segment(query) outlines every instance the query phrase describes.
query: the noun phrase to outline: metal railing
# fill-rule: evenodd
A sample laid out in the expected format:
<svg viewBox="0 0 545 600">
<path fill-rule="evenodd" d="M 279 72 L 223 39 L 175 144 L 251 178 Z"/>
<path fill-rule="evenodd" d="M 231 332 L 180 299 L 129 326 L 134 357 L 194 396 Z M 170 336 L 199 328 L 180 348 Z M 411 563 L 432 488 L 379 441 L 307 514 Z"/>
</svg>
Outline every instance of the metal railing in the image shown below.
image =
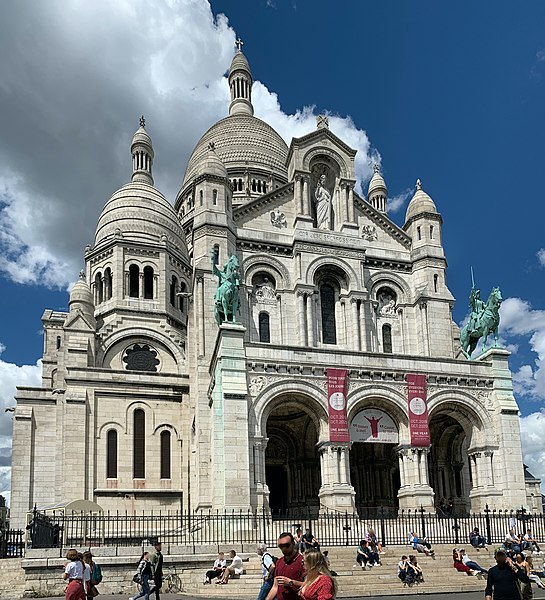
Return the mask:
<svg viewBox="0 0 545 600">
<path fill-rule="evenodd" d="M 0 532 L 0 558 L 19 558 L 23 556 L 24 552 L 24 530 L 18 529 L 8 529 Z"/>
<path fill-rule="evenodd" d="M 512 526 L 520 533 L 531 527 L 535 539 L 545 540 L 545 517 L 541 514 L 529 514 L 524 510 L 491 510 L 486 508 L 484 512 L 466 516 L 442 515 L 427 512 L 423 509 L 392 512 L 389 508 L 378 507 L 364 515 L 336 512 L 323 512 L 317 515 L 309 510 L 284 516 L 271 514 L 268 510 L 230 512 L 210 511 L 193 513 L 177 512 L 139 514 L 119 513 L 79 514 L 50 513 L 45 515 L 35 510 L 31 524 L 27 529 L 29 547 L 59 547 L 140 546 L 160 538 L 167 554 L 172 546 L 184 546 L 186 551 L 198 553 L 202 547 L 233 545 L 237 546 L 263 543 L 275 547 L 278 536 L 284 531 L 295 532 L 297 527 L 310 528 L 322 546 L 354 546 L 367 534 L 369 528 L 373 529 L 382 545 L 404 545 L 408 543 L 409 533 L 415 533 L 428 539 L 432 544 L 469 544 L 469 533 L 477 526 L 489 544 L 501 544 Z"/>
</svg>

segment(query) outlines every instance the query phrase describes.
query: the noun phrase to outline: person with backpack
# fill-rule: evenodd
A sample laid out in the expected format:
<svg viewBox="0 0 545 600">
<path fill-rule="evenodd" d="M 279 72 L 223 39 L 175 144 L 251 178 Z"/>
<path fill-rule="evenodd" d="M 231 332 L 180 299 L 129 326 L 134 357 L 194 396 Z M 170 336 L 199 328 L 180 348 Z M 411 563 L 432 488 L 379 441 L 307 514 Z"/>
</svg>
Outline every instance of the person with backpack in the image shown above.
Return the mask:
<svg viewBox="0 0 545 600">
<path fill-rule="evenodd" d="M 96 586 L 101 583 L 102 579 L 102 574 L 101 569 L 99 565 L 93 561 L 93 557 L 91 551 L 87 551 L 83 553 L 83 560 L 89 567 L 91 572 L 90 577 L 89 588 L 87 594 L 87 598 L 92 598 L 96 597 L 99 593 Z"/>
<path fill-rule="evenodd" d="M 257 553 L 261 558 L 262 576 L 263 582 L 257 600 L 265 600 L 267 597 L 274 583 L 274 572 L 277 558 L 271 555 L 267 550 L 267 546 L 264 544 L 260 544 L 257 548 Z"/>
</svg>

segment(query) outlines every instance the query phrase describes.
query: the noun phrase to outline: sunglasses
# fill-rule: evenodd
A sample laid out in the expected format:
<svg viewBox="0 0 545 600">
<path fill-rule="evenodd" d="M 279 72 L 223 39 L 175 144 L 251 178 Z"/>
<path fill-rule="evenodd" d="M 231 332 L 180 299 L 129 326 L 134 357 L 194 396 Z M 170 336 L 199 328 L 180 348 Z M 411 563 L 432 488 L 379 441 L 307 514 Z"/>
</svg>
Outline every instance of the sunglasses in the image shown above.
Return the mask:
<svg viewBox="0 0 545 600">
<path fill-rule="evenodd" d="M 288 548 L 293 545 L 293 542 L 289 542 L 289 543 L 280 544 L 279 542 L 278 547 L 278 548 L 282 549 L 283 548 Z"/>
</svg>

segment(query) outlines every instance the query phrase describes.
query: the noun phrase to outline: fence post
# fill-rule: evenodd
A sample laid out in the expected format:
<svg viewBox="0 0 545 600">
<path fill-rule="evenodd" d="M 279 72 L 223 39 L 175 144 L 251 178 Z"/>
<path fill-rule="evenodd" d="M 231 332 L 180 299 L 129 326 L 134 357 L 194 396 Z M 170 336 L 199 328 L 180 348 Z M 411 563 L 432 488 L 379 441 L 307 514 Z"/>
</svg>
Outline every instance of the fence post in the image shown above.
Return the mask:
<svg viewBox="0 0 545 600">
<path fill-rule="evenodd" d="M 425 510 L 421 504 L 420 512 L 421 514 L 421 521 L 422 537 L 425 538 L 426 536 L 425 514 Z"/>
<path fill-rule="evenodd" d="M 486 533 L 487 539 L 487 544 L 490 545 L 492 544 L 491 534 L 490 515 L 489 517 L 490 510 L 488 505 L 487 503 L 484 510 L 485 516 Z"/>
<path fill-rule="evenodd" d="M 345 545 L 349 547 L 349 533 L 351 529 L 351 527 L 348 520 L 348 513 L 349 512 L 345 511 L 345 524 L 343 528 L 345 532 Z"/>
<path fill-rule="evenodd" d="M 460 527 L 458 523 L 458 519 L 455 513 L 453 518 L 454 520 L 453 528 L 455 532 L 455 544 L 459 544 L 459 531 Z"/>
<path fill-rule="evenodd" d="M 382 547 L 385 547 L 386 543 L 385 542 L 385 529 L 384 510 L 384 506 L 381 505 L 380 510 L 380 517 L 381 537 L 381 541 Z"/>
</svg>

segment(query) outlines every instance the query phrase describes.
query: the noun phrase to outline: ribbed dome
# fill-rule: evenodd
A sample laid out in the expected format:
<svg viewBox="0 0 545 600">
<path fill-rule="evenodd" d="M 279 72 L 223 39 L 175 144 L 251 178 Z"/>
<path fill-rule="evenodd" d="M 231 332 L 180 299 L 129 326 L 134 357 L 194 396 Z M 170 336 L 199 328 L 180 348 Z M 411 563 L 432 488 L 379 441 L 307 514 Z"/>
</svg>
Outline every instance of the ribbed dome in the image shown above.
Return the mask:
<svg viewBox="0 0 545 600">
<path fill-rule="evenodd" d="M 224 178 L 228 177 L 227 169 L 215 151 L 215 144 L 209 143 L 207 152 L 202 160 L 198 164 L 195 176 L 203 174 L 213 175 Z"/>
<path fill-rule="evenodd" d="M 70 312 L 73 313 L 79 310 L 90 319 L 94 319 L 94 302 L 93 293 L 86 281 L 82 270 L 79 280 L 75 284 L 70 292 L 69 307 Z"/>
<path fill-rule="evenodd" d="M 142 124 L 134 134 L 131 145 L 131 149 L 135 144 L 143 144 L 147 145 L 152 149 L 152 142 L 151 138 Z"/>
<path fill-rule="evenodd" d="M 183 232 L 173 207 L 159 191 L 151 185 L 141 182 L 132 182 L 125 185 L 113 194 L 104 207 L 97 224 L 95 239 L 95 247 L 104 242 L 109 241 L 117 237 L 131 241 L 157 244 L 164 236 L 174 244 L 184 256 L 188 256 Z"/>
<path fill-rule="evenodd" d="M 420 180 L 417 180 L 416 191 L 407 208 L 405 222 L 409 221 L 413 217 L 419 214 L 426 213 L 437 213 L 436 207 L 430 196 L 422 190 L 422 186 Z"/>
<path fill-rule="evenodd" d="M 216 153 L 227 169 L 228 173 L 235 168 L 239 173 L 241 169 L 256 167 L 270 172 L 287 182 L 287 170 L 285 165 L 289 147 L 275 130 L 261 119 L 245 114 L 236 114 L 225 118 L 216 123 L 204 134 L 197 144 L 189 160 L 184 179 L 184 186 L 201 172 L 201 163 L 206 160 L 208 152 L 208 143 L 213 142 Z"/>
<path fill-rule="evenodd" d="M 387 194 L 387 187 L 384 179 L 381 174 L 379 170 L 378 165 L 375 165 L 374 169 L 374 173 L 370 181 L 368 191 L 368 196 L 370 196 L 377 190 L 384 190 Z"/>
<path fill-rule="evenodd" d="M 240 69 L 248 71 L 251 75 L 250 67 L 247 59 L 241 51 L 237 51 L 234 56 L 231 63 L 230 70 L 231 73 L 236 70 Z"/>
</svg>

